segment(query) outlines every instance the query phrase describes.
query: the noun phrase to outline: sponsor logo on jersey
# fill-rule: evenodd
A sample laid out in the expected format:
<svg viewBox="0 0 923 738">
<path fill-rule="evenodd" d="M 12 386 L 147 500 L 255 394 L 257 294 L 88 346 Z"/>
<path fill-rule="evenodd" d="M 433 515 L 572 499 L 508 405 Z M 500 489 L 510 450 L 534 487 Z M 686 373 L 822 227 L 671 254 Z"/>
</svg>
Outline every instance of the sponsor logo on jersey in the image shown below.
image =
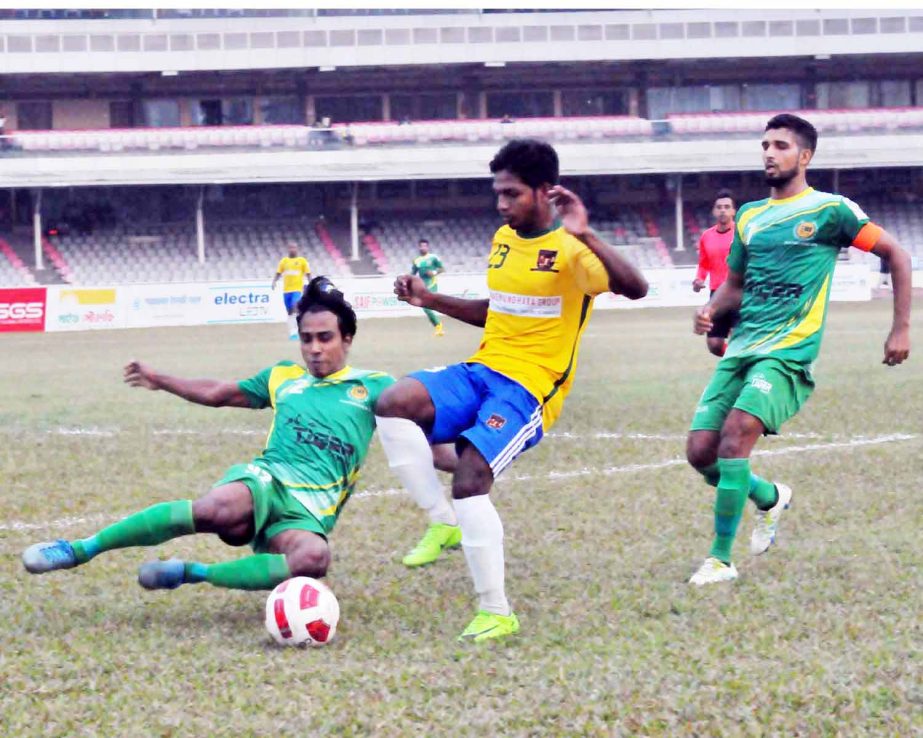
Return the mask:
<svg viewBox="0 0 923 738">
<path fill-rule="evenodd" d="M 550 296 L 526 295 L 490 290 L 490 296 L 489 309 L 497 312 L 515 316 L 541 318 L 557 318 L 561 316 L 563 300 L 562 296 Z"/>
<path fill-rule="evenodd" d="M 554 268 L 556 259 L 558 254 L 558 250 L 551 250 L 543 249 L 538 252 L 536 264 L 530 271 L 551 272 L 559 272 L 559 270 Z"/>
<path fill-rule="evenodd" d="M 364 386 L 360 385 L 356 385 L 349 389 L 348 394 L 350 397 L 356 400 L 364 400 L 368 398 L 368 390 Z"/>
<path fill-rule="evenodd" d="M 795 234 L 798 239 L 803 240 L 811 239 L 815 234 L 817 229 L 815 223 L 810 221 L 803 221 L 798 223 L 795 229 Z"/>
<path fill-rule="evenodd" d="M 490 428 L 496 430 L 500 430 L 506 423 L 506 419 L 502 416 L 495 413 L 490 416 L 486 421 L 486 425 Z"/>
</svg>

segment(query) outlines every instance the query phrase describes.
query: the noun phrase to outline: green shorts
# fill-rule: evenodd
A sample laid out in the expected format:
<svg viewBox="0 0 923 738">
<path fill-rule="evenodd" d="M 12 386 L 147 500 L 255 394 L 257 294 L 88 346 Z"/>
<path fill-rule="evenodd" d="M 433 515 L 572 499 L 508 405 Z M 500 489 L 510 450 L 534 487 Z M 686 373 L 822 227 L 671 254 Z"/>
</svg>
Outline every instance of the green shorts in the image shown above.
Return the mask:
<svg viewBox="0 0 923 738">
<path fill-rule="evenodd" d="M 804 368 L 772 357 L 751 356 L 725 358 L 719 361 L 712 378 L 702 395 L 689 430 L 720 430 L 726 417 L 733 407 L 756 417 L 764 424 L 766 434 L 776 434 L 784 422 L 795 416 L 813 392 L 814 383 Z"/>
<path fill-rule="evenodd" d="M 288 490 L 286 486 L 261 467 L 251 463 L 235 465 L 229 468 L 215 486 L 226 484 L 237 481 L 242 482 L 250 489 L 253 501 L 255 534 L 250 546 L 258 553 L 268 552 L 268 545 L 271 538 L 285 530 L 294 529 L 310 531 L 326 538 L 327 534 L 323 526 Z"/>
</svg>

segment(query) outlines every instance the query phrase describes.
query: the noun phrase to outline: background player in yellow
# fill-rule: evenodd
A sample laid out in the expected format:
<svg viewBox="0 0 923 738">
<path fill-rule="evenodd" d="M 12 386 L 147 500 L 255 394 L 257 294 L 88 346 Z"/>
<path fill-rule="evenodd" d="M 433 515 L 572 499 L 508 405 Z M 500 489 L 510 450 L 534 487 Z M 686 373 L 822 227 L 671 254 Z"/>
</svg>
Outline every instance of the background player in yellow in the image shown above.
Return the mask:
<svg viewBox="0 0 923 738">
<path fill-rule="evenodd" d="M 288 315 L 289 340 L 298 340 L 298 330 L 295 318 L 295 308 L 301 296 L 305 284 L 310 278 L 311 271 L 307 258 L 298 256 L 298 245 L 291 241 L 288 245 L 288 256 L 281 259 L 278 265 L 276 274 L 272 283 L 273 290 L 281 276 L 283 280 L 283 298 L 286 311 Z"/>
<path fill-rule="evenodd" d="M 843 196 L 814 190 L 806 181 L 806 171 L 817 147 L 817 131 L 808 121 L 791 114 L 779 114 L 768 121 L 762 140 L 765 179 L 770 188 L 770 198 L 740 206 L 728 260 L 728 278 L 695 316 L 695 333 L 706 333 L 728 311 L 740 309 L 740 321 L 696 409 L 687 440 L 687 460 L 716 490 L 713 543 L 708 556 L 689 582 L 696 586 L 732 580 L 738 576 L 730 554 L 748 496 L 758 508 L 750 545 L 750 554 L 761 555 L 774 543 L 781 514 L 789 507 L 793 491 L 782 483 L 772 483 L 751 473 L 749 456 L 761 435 L 778 432 L 781 425 L 797 413 L 814 389 L 813 367 L 823 336 L 832 277 L 839 251 L 850 246 L 890 259 L 894 270 L 894 308 L 891 328 L 884 344 L 884 365 L 898 365 L 908 357 L 910 347 L 911 259 L 892 236 L 871 221 L 858 205 Z"/>
<path fill-rule="evenodd" d="M 439 257 L 430 251 L 429 239 L 421 238 L 418 243 L 419 255 L 414 259 L 410 274 L 419 276 L 430 291 L 438 292 L 438 275 L 445 272 L 444 266 Z M 434 329 L 434 336 L 444 336 L 444 328 L 441 320 L 435 312 L 424 308 L 424 312 Z"/>
<path fill-rule="evenodd" d="M 489 299 L 472 300 L 430 292 L 419 277 L 403 274 L 394 282 L 397 297 L 413 305 L 432 309 L 485 329 L 478 351 L 466 361 L 449 367 L 414 373 L 384 391 L 375 409 L 379 416 L 409 418 L 421 426 L 433 444 L 455 442 L 458 455 L 451 488 L 461 541 L 479 601 L 479 611 L 459 639 L 481 641 L 516 633 L 520 625 L 506 597 L 502 522 L 488 495 L 495 478 L 521 453 L 538 442 L 557 417 L 573 380 L 580 339 L 591 313 L 594 296 L 609 290 L 637 300 L 647 293 L 647 284 L 642 274 L 589 228 L 587 212 L 579 196 L 558 185 L 558 155 L 548 143 L 524 138 L 505 144 L 490 163 L 498 211 L 506 224 L 494 236 L 487 269 Z M 415 496 L 422 508 L 440 505 L 441 488 L 427 498 Z M 420 464 L 433 462 L 419 453 Z"/>
</svg>

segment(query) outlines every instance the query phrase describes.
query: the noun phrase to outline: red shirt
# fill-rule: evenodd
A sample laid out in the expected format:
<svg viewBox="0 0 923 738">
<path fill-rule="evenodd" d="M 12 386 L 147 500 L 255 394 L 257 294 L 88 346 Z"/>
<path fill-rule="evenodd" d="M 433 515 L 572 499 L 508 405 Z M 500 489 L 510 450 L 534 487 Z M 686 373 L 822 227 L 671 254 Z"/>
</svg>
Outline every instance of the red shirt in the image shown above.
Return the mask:
<svg viewBox="0 0 923 738">
<path fill-rule="evenodd" d="M 726 280 L 728 272 L 727 259 L 733 239 L 735 226 L 733 222 L 726 232 L 719 232 L 715 225 L 702 232 L 699 243 L 699 259 L 696 279 L 704 281 L 708 275 L 710 290 L 714 291 Z"/>
</svg>

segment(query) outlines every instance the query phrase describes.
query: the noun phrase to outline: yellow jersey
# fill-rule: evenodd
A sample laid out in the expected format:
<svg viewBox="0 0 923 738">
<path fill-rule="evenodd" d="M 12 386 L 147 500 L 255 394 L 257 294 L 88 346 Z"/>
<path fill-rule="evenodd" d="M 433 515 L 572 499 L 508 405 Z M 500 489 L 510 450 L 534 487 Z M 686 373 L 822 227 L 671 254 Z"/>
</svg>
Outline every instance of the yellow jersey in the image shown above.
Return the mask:
<svg viewBox="0 0 923 738">
<path fill-rule="evenodd" d="M 478 350 L 468 361 L 482 364 L 524 386 L 543 406 L 543 427 L 548 430 L 560 414 L 564 400 L 571 387 L 576 367 L 580 340 L 591 314 L 594 296 L 609 290 L 609 278 L 603 264 L 590 249 L 560 226 L 537 237 L 524 238 L 507 225 L 495 233 L 488 262 L 487 281 L 490 302 L 482 340 Z"/>
<path fill-rule="evenodd" d="M 283 275 L 283 292 L 302 292 L 304 285 L 304 278 L 306 274 L 310 274 L 310 265 L 305 257 L 285 257 L 280 260 L 276 273 Z"/>
</svg>

